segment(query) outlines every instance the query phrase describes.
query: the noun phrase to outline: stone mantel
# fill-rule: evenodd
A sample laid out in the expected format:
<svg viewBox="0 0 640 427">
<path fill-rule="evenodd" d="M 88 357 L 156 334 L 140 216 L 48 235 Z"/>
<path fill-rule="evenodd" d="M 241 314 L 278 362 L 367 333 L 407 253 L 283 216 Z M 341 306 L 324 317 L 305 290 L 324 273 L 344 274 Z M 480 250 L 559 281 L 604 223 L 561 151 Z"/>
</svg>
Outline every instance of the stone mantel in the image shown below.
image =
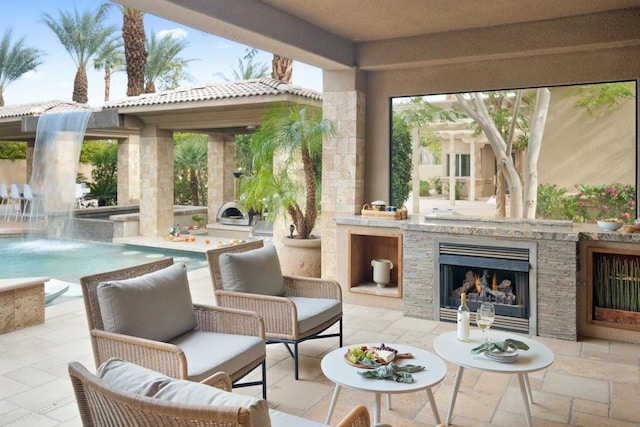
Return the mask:
<svg viewBox="0 0 640 427">
<path fill-rule="evenodd" d="M 531 267 L 535 275 L 536 297 L 536 317 L 534 335 L 576 340 L 584 331 L 582 316 L 585 285 L 586 246 L 623 247 L 640 251 L 640 233 L 626 233 L 622 231 L 603 231 L 594 224 L 576 224 L 569 221 L 475 218 L 467 216 L 441 214 L 420 216 L 414 215 L 406 220 L 386 220 L 363 218 L 359 215 L 333 218 L 339 230 L 348 230 L 352 227 L 385 230 L 397 230 L 402 233 L 402 261 L 403 275 L 402 310 L 408 316 L 435 320 L 434 297 L 435 258 L 438 241 L 445 239 L 477 240 L 478 244 L 502 244 L 507 245 L 511 242 L 535 242 L 536 252 L 536 263 Z M 342 259 L 347 254 L 339 254 L 338 259 Z"/>
<path fill-rule="evenodd" d="M 365 218 L 358 215 L 339 217 L 334 218 L 334 222 L 339 225 L 347 225 L 389 228 L 397 228 L 401 230 L 474 236 L 501 237 L 514 239 L 561 240 L 577 242 L 583 240 L 589 240 L 609 242 L 617 242 L 640 243 L 640 233 L 626 233 L 622 231 L 605 231 L 598 228 L 596 224 L 580 224 L 567 221 L 518 219 L 507 218 L 503 219 L 464 217 L 443 214 L 439 216 L 423 215 L 415 215 L 405 220 L 388 220 Z"/>
</svg>

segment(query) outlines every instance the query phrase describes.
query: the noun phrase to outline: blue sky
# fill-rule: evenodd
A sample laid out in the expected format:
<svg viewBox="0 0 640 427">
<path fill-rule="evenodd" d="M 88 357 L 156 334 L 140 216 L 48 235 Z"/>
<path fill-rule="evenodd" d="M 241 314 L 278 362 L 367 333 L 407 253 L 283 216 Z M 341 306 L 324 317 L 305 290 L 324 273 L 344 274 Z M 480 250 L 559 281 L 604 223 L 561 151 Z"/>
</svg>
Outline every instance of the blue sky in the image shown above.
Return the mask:
<svg viewBox="0 0 640 427">
<path fill-rule="evenodd" d="M 3 34 L 9 28 L 13 29 L 12 41 L 24 37 L 25 46 L 37 48 L 45 52 L 42 64 L 37 68 L 35 73 L 30 73 L 11 83 L 4 91 L 5 105 L 11 105 L 52 100 L 71 101 L 73 85 L 76 68 L 69 54 L 64 49 L 55 35 L 44 22 L 42 17 L 45 12 L 57 19 L 60 10 L 71 11 L 76 7 L 80 13 L 89 10 L 95 10 L 104 0 L 27 0 L 23 1 L 3 0 L 0 18 L 0 33 Z M 189 44 L 180 57 L 193 60 L 188 65 L 188 71 L 194 81 L 182 83 L 182 86 L 222 82 L 226 81 L 215 73 L 221 73 L 230 78 L 233 74 L 232 69 L 237 68 L 238 58 L 244 57 L 246 46 L 238 43 L 214 36 L 192 28 L 147 14 L 145 14 L 145 30 L 148 36 L 152 30 L 156 33 L 170 31 L 177 36 L 184 37 Z M 322 90 L 322 74 L 320 69 L 294 61 L 293 84 L 320 91 Z M 91 64 L 87 71 L 89 83 L 89 104 L 97 106 L 102 104 L 104 96 L 104 71 L 96 71 Z M 112 74 L 110 100 L 117 100 L 126 96 L 126 76 L 124 72 Z M 109 22 L 114 24 L 119 30 L 122 25 L 122 16 L 118 8 L 113 8 L 109 13 Z M 254 61 L 265 63 L 270 69 L 272 54 L 267 52 L 260 52 Z"/>
</svg>

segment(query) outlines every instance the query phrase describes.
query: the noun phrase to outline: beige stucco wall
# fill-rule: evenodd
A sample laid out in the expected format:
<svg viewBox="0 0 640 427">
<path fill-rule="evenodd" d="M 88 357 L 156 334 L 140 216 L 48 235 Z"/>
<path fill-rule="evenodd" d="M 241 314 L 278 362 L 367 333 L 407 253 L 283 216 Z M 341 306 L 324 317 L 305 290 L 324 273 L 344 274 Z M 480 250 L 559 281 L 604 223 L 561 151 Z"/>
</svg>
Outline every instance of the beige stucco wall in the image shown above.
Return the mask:
<svg viewBox="0 0 640 427">
<path fill-rule="evenodd" d="M 12 183 L 22 184 L 28 182 L 29 178 L 27 175 L 27 171 L 26 160 L 12 160 L 0 159 L 0 183 L 4 183 L 8 186 Z M 91 180 L 91 176 L 92 164 L 80 163 L 78 171 L 84 175 L 89 180 Z"/>
<path fill-rule="evenodd" d="M 636 125 L 635 116 L 636 104 L 631 100 L 623 100 L 618 107 L 600 109 L 593 115 L 588 114 L 584 108 L 578 108 L 574 106 L 578 98 L 577 94 L 570 94 L 566 87 L 551 88 L 551 101 L 538 166 L 540 184 L 553 184 L 573 190 L 576 183 L 591 184 L 601 184 L 617 182 L 635 185 L 634 173 L 635 169 L 635 143 Z"/>
</svg>

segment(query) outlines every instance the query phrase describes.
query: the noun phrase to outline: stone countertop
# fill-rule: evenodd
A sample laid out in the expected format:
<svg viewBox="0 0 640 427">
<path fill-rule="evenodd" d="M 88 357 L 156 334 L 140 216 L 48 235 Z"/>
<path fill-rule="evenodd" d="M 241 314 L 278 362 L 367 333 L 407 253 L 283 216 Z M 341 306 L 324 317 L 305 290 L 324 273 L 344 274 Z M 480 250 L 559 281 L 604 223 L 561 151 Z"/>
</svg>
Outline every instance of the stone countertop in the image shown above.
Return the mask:
<svg viewBox="0 0 640 427">
<path fill-rule="evenodd" d="M 581 224 L 568 221 L 518 219 L 512 218 L 499 219 L 463 216 L 447 214 L 437 215 L 410 215 L 409 219 L 403 220 L 387 220 L 364 218 L 358 215 L 338 217 L 334 218 L 334 222 L 339 225 L 345 225 L 396 228 L 401 230 L 492 237 L 500 237 L 518 239 L 554 240 L 576 241 L 585 240 L 640 243 L 640 233 L 628 233 L 621 230 L 615 231 L 608 231 L 602 230 L 595 224 Z"/>
<path fill-rule="evenodd" d="M 33 285 L 47 282 L 50 279 L 47 277 L 28 277 L 24 278 L 16 278 L 0 279 L 0 289 L 15 289 L 32 286 Z"/>
</svg>

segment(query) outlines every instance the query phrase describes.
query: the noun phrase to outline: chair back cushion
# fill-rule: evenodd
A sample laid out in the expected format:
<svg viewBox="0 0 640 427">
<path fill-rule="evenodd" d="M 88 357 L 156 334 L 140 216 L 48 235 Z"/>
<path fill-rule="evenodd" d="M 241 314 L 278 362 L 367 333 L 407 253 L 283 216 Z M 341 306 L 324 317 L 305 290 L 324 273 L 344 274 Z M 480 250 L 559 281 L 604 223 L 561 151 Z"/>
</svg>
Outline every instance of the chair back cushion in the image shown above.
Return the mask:
<svg viewBox="0 0 640 427">
<path fill-rule="evenodd" d="M 190 293 L 185 263 L 176 263 L 166 268 L 137 277 L 123 280 L 102 282 L 97 286 L 97 295 L 105 331 L 113 332 L 158 341 L 167 342 L 176 337 L 192 330 L 197 326 Z"/>
<path fill-rule="evenodd" d="M 284 282 L 277 253 L 273 245 L 267 245 L 261 248 L 239 253 L 223 253 L 219 256 L 220 274 L 224 290 L 275 296 L 285 296 Z"/>
<path fill-rule="evenodd" d="M 248 409 L 251 413 L 252 425 L 269 427 L 271 425 L 268 404 L 265 400 L 239 394 L 235 394 L 210 386 L 185 380 L 174 379 L 135 364 L 115 358 L 111 358 L 97 369 L 97 376 L 114 387 L 145 396 L 178 403 L 202 405 L 240 407 Z"/>
</svg>

